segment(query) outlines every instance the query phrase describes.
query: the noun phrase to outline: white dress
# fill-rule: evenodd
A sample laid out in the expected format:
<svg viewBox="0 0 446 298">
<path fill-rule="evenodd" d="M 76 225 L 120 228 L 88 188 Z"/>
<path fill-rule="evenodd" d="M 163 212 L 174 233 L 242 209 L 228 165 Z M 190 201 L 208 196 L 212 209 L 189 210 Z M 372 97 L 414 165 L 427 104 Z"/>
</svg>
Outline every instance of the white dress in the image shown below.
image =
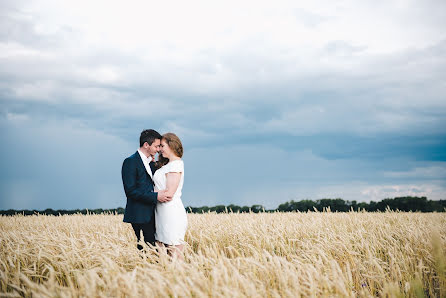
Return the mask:
<svg viewBox="0 0 446 298">
<path fill-rule="evenodd" d="M 162 190 L 166 189 L 167 173 L 172 172 L 177 172 L 182 173 L 178 187 L 170 202 L 162 203 L 158 202 L 155 211 L 155 227 L 156 225 L 155 239 L 169 245 L 176 245 L 183 244 L 187 226 L 187 215 L 181 199 L 182 189 L 184 181 L 184 164 L 182 160 L 174 160 L 157 170 L 153 176 L 155 185 L 155 190 Z"/>
</svg>

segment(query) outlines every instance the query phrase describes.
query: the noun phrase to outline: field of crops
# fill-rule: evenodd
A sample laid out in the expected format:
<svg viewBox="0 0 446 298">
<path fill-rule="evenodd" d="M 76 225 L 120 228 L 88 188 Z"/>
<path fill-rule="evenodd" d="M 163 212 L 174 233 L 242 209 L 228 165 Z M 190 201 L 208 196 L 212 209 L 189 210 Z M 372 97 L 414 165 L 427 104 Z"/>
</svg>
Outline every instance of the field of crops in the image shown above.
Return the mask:
<svg viewBox="0 0 446 298">
<path fill-rule="evenodd" d="M 325 296 L 355 297 L 372 296 L 417 296 L 446 297 L 446 213 L 406 213 L 392 212 L 378 213 L 352 212 L 346 213 L 311 212 L 307 213 L 188 214 L 189 225 L 186 237 L 187 245 L 184 261 L 170 260 L 168 256 L 148 248 L 146 253 L 136 250 L 136 239 L 130 225 L 123 223 L 121 215 L 104 214 L 100 215 L 28 216 L 0 217 L 0 296 L 19 297 L 148 297 L 153 296 L 192 297 L 210 296 L 215 297 L 268 297 Z"/>
</svg>

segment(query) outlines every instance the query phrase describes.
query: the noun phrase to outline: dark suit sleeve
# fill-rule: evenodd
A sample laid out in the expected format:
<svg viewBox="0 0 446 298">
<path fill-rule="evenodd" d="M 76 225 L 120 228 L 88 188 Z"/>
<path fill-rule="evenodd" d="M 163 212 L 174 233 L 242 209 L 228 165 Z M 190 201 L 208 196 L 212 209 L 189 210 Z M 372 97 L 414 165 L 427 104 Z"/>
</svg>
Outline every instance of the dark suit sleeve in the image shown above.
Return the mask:
<svg viewBox="0 0 446 298">
<path fill-rule="evenodd" d="M 157 202 L 157 193 L 149 190 L 148 188 L 144 188 L 138 185 L 136 180 L 137 178 L 137 170 L 135 162 L 133 159 L 128 158 L 124 160 L 122 168 L 122 179 L 125 192 L 128 199 L 131 200 L 142 202 L 146 204 L 151 204 L 155 205 Z"/>
</svg>

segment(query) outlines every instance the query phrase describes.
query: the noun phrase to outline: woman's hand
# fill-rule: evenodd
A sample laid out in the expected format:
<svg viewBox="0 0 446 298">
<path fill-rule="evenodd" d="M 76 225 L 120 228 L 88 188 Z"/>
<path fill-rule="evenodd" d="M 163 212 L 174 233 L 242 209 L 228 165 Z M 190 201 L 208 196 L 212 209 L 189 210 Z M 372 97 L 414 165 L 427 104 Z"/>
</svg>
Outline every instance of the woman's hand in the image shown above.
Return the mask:
<svg viewBox="0 0 446 298">
<path fill-rule="evenodd" d="M 172 196 L 169 196 L 167 190 L 168 189 L 159 191 L 158 192 L 157 198 L 158 202 L 163 203 L 168 202 L 172 200 Z"/>
</svg>

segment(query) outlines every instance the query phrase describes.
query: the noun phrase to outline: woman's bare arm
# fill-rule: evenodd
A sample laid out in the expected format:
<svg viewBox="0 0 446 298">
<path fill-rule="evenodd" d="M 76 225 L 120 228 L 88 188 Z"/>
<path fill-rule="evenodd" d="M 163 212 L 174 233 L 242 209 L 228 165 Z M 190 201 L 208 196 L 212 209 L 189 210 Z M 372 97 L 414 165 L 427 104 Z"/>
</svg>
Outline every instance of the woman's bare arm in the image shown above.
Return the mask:
<svg viewBox="0 0 446 298">
<path fill-rule="evenodd" d="M 179 185 L 182 173 L 178 172 L 168 172 L 170 173 L 166 173 L 166 180 L 167 178 L 166 185 L 166 196 L 171 197 L 174 195 Z"/>
</svg>

